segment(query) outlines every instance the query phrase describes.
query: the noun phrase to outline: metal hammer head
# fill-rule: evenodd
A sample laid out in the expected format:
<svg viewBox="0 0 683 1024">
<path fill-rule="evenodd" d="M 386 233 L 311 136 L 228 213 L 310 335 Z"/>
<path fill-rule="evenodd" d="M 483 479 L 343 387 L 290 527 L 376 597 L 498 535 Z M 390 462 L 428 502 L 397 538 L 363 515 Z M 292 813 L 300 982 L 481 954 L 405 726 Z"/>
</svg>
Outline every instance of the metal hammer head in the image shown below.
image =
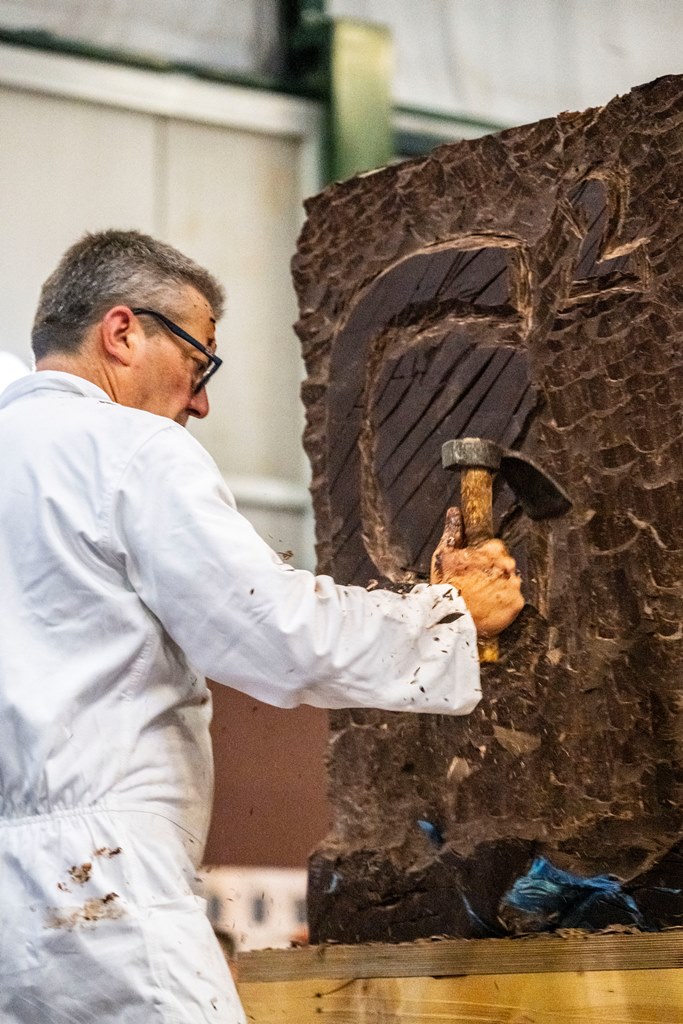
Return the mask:
<svg viewBox="0 0 683 1024">
<path fill-rule="evenodd" d="M 518 452 L 505 449 L 490 440 L 478 438 L 461 438 L 445 442 L 442 447 L 442 464 L 445 469 L 485 468 L 492 472 L 500 471 L 525 513 L 532 519 L 550 518 L 565 514 L 573 505 L 565 491 L 543 470 L 530 458 Z"/>
</svg>

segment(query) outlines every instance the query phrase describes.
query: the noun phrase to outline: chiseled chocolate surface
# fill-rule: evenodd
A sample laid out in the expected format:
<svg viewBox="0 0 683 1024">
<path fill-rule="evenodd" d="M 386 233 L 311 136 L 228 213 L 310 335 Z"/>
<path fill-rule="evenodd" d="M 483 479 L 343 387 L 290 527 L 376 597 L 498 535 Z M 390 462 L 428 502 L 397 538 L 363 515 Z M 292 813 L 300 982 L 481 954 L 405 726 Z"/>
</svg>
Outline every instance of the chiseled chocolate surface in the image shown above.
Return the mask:
<svg viewBox="0 0 683 1024">
<path fill-rule="evenodd" d="M 453 436 L 483 436 L 528 453 L 556 477 L 573 499 L 573 512 L 560 520 L 533 523 L 521 515 L 509 490 L 496 484 L 495 520 L 522 568 L 527 609 L 502 640 L 502 660 L 483 669 L 484 701 L 464 719 L 352 711 L 333 713 L 329 766 L 335 828 L 311 859 L 309 908 L 313 941 L 399 940 L 434 934 L 481 935 L 481 920 L 495 925 L 501 894 L 536 852 L 578 875 L 613 872 L 651 902 L 657 926 L 683 922 L 682 898 L 660 891 L 683 886 L 680 838 L 683 728 L 683 78 L 671 76 L 639 88 L 600 108 L 437 149 L 427 157 L 330 187 L 311 201 L 293 267 L 301 314 L 297 327 L 307 364 L 305 445 L 312 464 L 320 568 L 341 582 L 404 581 L 423 577 L 458 479 L 440 468 L 440 444 Z"/>
</svg>

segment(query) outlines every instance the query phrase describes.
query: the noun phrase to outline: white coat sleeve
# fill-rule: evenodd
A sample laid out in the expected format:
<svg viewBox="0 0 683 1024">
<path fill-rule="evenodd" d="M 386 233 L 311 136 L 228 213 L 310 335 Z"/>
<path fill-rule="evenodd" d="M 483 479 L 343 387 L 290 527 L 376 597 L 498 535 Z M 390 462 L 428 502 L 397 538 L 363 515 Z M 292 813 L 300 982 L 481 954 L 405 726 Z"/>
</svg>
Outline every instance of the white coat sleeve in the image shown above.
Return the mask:
<svg viewBox="0 0 683 1024">
<path fill-rule="evenodd" d="M 122 562 L 129 583 L 196 669 L 208 677 L 276 706 L 291 707 L 303 703 L 327 708 L 360 707 L 466 715 L 481 697 L 475 627 L 458 592 L 449 586 L 418 585 L 406 595 L 335 584 L 331 578 L 298 570 L 282 562 L 238 512 L 215 464 L 201 446 L 184 430 L 171 423 L 144 442 L 128 464 L 112 497 L 110 536 L 114 556 Z"/>
</svg>

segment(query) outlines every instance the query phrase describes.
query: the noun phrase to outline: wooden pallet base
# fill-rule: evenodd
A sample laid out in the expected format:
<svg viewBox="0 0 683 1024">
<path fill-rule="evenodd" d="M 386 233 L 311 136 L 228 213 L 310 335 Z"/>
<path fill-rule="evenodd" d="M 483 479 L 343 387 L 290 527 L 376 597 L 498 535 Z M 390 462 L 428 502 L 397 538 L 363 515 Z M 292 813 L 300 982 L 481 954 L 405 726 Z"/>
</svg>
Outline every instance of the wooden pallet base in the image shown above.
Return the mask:
<svg viewBox="0 0 683 1024">
<path fill-rule="evenodd" d="M 476 941 L 448 940 L 424 944 L 310 947 L 299 950 L 261 951 L 241 955 L 238 965 L 238 988 L 251 1024 L 394 1024 L 645 1024 L 683 1024 L 683 931 L 655 935 L 603 935 L 582 937 Z"/>
</svg>

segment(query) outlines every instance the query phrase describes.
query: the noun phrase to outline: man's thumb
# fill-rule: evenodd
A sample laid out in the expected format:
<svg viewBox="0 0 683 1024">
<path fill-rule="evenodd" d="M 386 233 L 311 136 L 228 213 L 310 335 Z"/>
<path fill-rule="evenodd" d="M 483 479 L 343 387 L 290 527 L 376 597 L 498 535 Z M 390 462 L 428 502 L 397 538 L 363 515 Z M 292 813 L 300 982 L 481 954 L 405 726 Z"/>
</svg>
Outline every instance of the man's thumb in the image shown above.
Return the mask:
<svg viewBox="0 0 683 1024">
<path fill-rule="evenodd" d="M 449 550 L 463 547 L 464 539 L 462 516 L 460 509 L 455 506 L 447 510 L 444 530 L 438 545 L 432 558 L 430 579 L 432 583 L 440 583 L 444 580 L 443 564 L 444 554 Z"/>
</svg>

